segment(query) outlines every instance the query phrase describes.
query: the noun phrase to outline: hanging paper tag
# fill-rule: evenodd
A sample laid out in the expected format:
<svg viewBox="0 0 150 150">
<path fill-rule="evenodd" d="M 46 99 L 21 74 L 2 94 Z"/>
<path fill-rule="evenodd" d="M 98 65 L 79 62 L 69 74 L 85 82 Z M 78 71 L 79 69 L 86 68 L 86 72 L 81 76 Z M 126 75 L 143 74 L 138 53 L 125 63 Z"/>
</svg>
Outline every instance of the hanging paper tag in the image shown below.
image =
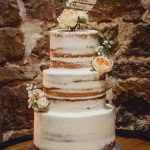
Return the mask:
<svg viewBox="0 0 150 150">
<path fill-rule="evenodd" d="M 92 9 L 96 3 L 97 0 L 68 0 L 66 5 L 68 5 L 66 6 L 74 9 L 78 9 L 88 11 Z"/>
</svg>

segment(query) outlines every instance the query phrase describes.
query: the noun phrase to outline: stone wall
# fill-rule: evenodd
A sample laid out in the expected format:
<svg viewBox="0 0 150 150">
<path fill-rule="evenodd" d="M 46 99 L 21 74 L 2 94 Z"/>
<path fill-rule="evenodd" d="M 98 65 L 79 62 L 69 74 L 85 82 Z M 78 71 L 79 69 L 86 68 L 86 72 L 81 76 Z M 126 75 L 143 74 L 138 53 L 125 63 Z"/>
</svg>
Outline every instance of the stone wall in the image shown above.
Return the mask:
<svg viewBox="0 0 150 150">
<path fill-rule="evenodd" d="M 42 80 L 42 70 L 48 67 L 49 57 L 49 39 L 48 30 L 57 26 L 56 17 L 63 11 L 65 4 L 65 0 L 2 0 L 0 4 L 0 80 L 0 135 L 3 133 L 3 140 L 3 141 L 24 135 L 32 134 L 33 120 L 33 111 L 27 108 L 27 93 L 25 87 L 26 83 L 35 83 L 41 86 Z M 97 29 L 99 32 L 100 40 L 105 36 L 115 41 L 116 42 L 114 60 L 114 68 L 110 75 L 111 83 L 113 87 L 114 95 L 114 103 L 117 108 L 117 116 L 116 125 L 117 129 L 124 129 L 136 131 L 150 132 L 150 96 L 149 92 L 150 86 L 150 72 L 149 68 L 150 64 L 150 23 L 143 14 L 147 11 L 141 4 L 140 0 L 97 0 L 97 3 L 93 9 L 89 13 L 90 22 L 87 27 L 91 29 Z M 1 141 L 2 137 L 0 136 L 0 140 Z"/>
</svg>

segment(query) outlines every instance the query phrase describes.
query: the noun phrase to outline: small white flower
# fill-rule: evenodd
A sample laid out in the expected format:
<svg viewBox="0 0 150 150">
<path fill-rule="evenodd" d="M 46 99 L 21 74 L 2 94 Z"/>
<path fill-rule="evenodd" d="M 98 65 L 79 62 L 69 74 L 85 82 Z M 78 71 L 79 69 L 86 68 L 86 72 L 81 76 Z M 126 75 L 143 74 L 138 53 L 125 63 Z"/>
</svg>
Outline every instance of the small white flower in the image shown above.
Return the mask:
<svg viewBox="0 0 150 150">
<path fill-rule="evenodd" d="M 28 92 L 28 96 L 29 98 L 32 94 L 32 91 L 30 89 Z"/>
<path fill-rule="evenodd" d="M 112 45 L 115 43 L 113 41 L 109 41 L 111 46 Z"/>
<path fill-rule="evenodd" d="M 35 85 L 32 87 L 35 89 L 37 89 L 37 86 Z"/>
<path fill-rule="evenodd" d="M 98 46 L 98 49 L 101 50 L 105 47 L 102 46 Z"/>
<path fill-rule="evenodd" d="M 34 89 L 33 91 L 33 95 L 37 96 L 35 97 L 39 97 L 44 93 L 39 89 Z"/>
<path fill-rule="evenodd" d="M 31 84 L 30 84 L 29 88 L 30 87 L 32 90 L 34 85 L 32 84 Z"/>
<path fill-rule="evenodd" d="M 28 102 L 29 103 L 32 101 L 29 97 Z"/>
<path fill-rule="evenodd" d="M 102 46 L 98 46 L 96 50 L 97 53 L 103 50 L 104 47 Z"/>
<path fill-rule="evenodd" d="M 33 107 L 34 111 L 38 112 L 38 108 L 37 107 Z"/>
<path fill-rule="evenodd" d="M 111 45 L 108 45 L 108 48 L 111 48 Z"/>
<path fill-rule="evenodd" d="M 37 103 L 40 108 L 46 108 L 49 104 L 49 99 L 48 101 L 46 97 L 41 97 L 38 101 L 37 99 Z"/>
<path fill-rule="evenodd" d="M 25 90 L 30 91 L 30 88 L 28 87 L 25 88 L 27 89 Z"/>
<path fill-rule="evenodd" d="M 103 44 L 105 45 L 109 43 L 109 41 L 108 40 L 104 40 Z"/>
<path fill-rule="evenodd" d="M 100 51 L 99 53 L 98 51 L 98 55 L 101 55 Z"/>
<path fill-rule="evenodd" d="M 36 103 L 37 103 L 37 99 L 34 99 L 33 102 Z"/>
<path fill-rule="evenodd" d="M 27 87 L 31 85 L 29 84 L 26 85 Z"/>
<path fill-rule="evenodd" d="M 28 108 L 31 108 L 33 104 L 33 102 L 29 102 Z"/>
</svg>

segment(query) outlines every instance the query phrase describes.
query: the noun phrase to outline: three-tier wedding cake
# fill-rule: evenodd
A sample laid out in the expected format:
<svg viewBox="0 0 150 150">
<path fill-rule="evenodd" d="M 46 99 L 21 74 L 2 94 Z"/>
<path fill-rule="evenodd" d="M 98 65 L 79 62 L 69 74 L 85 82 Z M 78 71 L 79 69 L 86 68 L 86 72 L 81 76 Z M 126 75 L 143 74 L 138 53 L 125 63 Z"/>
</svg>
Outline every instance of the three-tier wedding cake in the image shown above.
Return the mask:
<svg viewBox="0 0 150 150">
<path fill-rule="evenodd" d="M 79 30 L 73 31 L 60 29 L 50 31 L 50 68 L 43 71 L 43 89 L 45 94 L 48 98 L 50 102 L 47 112 L 41 113 L 35 111 L 34 120 L 34 144 L 37 149 L 44 150 L 111 150 L 115 149 L 115 119 L 114 108 L 106 103 L 106 89 L 105 76 L 100 73 L 96 71 L 91 71 L 91 61 L 95 54 L 95 50 L 99 44 L 98 43 L 98 32 L 95 30 Z"/>
<path fill-rule="evenodd" d="M 49 69 L 43 71 L 43 91 L 36 89 L 36 86 L 30 85 L 27 86 L 29 97 L 28 101 L 29 103 L 29 108 L 33 108 L 35 110 L 34 117 L 34 149 L 39 150 L 115 150 L 115 114 L 113 106 L 106 104 L 106 90 L 105 73 L 109 72 L 112 68 L 113 63 L 109 55 L 108 51 L 111 46 L 111 42 L 105 40 L 101 46 L 99 46 L 98 35 L 98 31 L 94 30 L 80 30 L 80 23 L 86 23 L 88 18 L 85 11 L 77 11 L 73 9 L 65 9 L 58 19 L 59 24 L 64 28 L 62 29 L 50 30 L 50 65 Z M 78 8 L 85 6 L 92 8 L 96 1 L 89 0 L 87 1 L 69 0 L 68 6 Z"/>
</svg>

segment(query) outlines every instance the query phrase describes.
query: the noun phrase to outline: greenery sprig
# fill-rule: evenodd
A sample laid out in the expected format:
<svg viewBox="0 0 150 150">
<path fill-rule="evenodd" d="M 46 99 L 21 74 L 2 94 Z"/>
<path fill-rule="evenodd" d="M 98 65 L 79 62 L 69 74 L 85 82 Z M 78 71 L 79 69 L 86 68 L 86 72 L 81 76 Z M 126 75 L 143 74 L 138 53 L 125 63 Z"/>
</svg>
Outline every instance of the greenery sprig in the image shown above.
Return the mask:
<svg viewBox="0 0 150 150">
<path fill-rule="evenodd" d="M 86 24 L 87 23 L 87 19 L 83 17 L 78 16 L 78 20 L 76 25 L 74 27 L 70 27 L 69 25 L 68 29 L 72 30 L 70 31 L 75 31 L 76 29 L 80 29 L 81 25 L 82 24 Z"/>
<path fill-rule="evenodd" d="M 95 55 L 98 56 L 103 56 L 104 55 L 108 57 L 112 57 L 114 55 L 114 51 L 111 49 L 112 47 L 115 43 L 112 41 L 108 40 L 104 40 L 96 50 Z"/>
</svg>

